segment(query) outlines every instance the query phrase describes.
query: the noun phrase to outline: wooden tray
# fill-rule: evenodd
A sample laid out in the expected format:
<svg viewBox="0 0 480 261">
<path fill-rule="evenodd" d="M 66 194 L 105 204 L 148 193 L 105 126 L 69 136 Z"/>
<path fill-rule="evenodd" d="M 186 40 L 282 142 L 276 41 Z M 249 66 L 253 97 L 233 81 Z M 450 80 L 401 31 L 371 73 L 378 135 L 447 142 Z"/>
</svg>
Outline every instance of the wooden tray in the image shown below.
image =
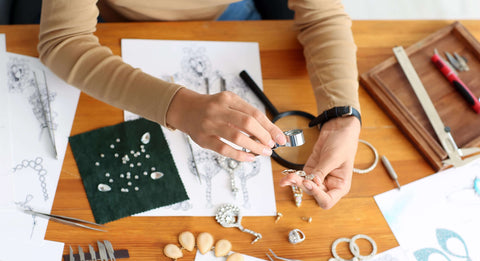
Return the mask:
<svg viewBox="0 0 480 261">
<path fill-rule="evenodd" d="M 459 147 L 472 147 L 480 145 L 480 115 L 475 113 L 469 105 L 440 72 L 430 60 L 435 48 L 446 61 L 444 51 L 452 53 L 456 52 L 467 59 L 470 70 L 466 72 L 460 72 L 459 77 L 469 88 L 478 99 L 480 95 L 480 44 L 458 21 L 431 35 L 417 43 L 405 49 L 421 80 L 445 125 L 451 127 L 452 135 Z M 415 94 L 392 51 L 392 57 L 360 76 L 360 83 L 392 119 L 413 143 L 436 171 L 443 169 L 442 160 L 447 158 L 447 154 L 440 144 L 434 131 Z"/>
</svg>

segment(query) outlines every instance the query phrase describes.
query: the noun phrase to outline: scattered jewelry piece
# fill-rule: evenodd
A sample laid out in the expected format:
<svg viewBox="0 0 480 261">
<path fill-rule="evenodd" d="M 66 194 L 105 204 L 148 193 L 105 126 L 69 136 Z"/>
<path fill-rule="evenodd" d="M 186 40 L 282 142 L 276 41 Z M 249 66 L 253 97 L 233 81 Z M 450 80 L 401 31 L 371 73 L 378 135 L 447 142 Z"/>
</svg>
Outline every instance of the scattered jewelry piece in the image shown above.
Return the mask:
<svg viewBox="0 0 480 261">
<path fill-rule="evenodd" d="M 133 183 L 129 181 L 127 184 L 129 186 L 133 185 L 131 184 Z"/>
<path fill-rule="evenodd" d="M 134 191 L 139 191 L 139 188 L 137 187 L 133 188 L 136 190 Z"/>
<path fill-rule="evenodd" d="M 367 168 L 365 169 L 361 169 L 353 168 L 353 171 L 354 173 L 363 174 L 367 173 L 373 170 L 376 166 L 378 162 L 379 158 L 378 152 L 377 151 L 373 145 L 366 141 L 360 139 L 359 142 L 364 144 L 366 145 L 373 151 L 374 155 L 374 160 L 372 164 Z"/>
<path fill-rule="evenodd" d="M 106 156 L 102 153 L 101 155 L 100 153 L 100 157 L 103 158 Z"/>
<path fill-rule="evenodd" d="M 152 172 L 150 175 L 151 179 L 156 180 L 161 178 L 165 175 L 161 172 Z"/>
<path fill-rule="evenodd" d="M 106 192 L 111 191 L 111 187 L 109 185 L 103 184 L 99 184 L 98 187 L 97 187 L 100 192 Z"/>
<path fill-rule="evenodd" d="M 290 243 L 295 244 L 303 242 L 305 239 L 305 235 L 301 230 L 297 229 L 294 229 L 290 231 L 288 237 Z"/>
<path fill-rule="evenodd" d="M 99 162 L 95 162 L 95 166 L 100 166 L 100 163 Z"/>
<path fill-rule="evenodd" d="M 302 189 L 296 186 L 292 185 L 291 187 L 293 192 L 294 197 L 296 206 L 299 207 L 301 206 L 302 201 L 303 193 Z"/>
<path fill-rule="evenodd" d="M 114 155 L 115 158 L 118 158 L 119 156 L 118 152 L 117 154 L 116 152 Z"/>
<path fill-rule="evenodd" d="M 275 222 L 276 224 L 283 215 L 282 213 L 278 212 L 277 211 L 277 216 L 275 220 Z"/>
<path fill-rule="evenodd" d="M 138 177 L 140 176 L 136 175 L 133 177 L 138 180 L 140 178 Z"/>
<path fill-rule="evenodd" d="M 116 141 L 117 143 L 120 142 L 120 138 L 117 138 Z"/>
<path fill-rule="evenodd" d="M 114 180 L 113 179 L 109 179 L 109 183 L 113 183 Z"/>
<path fill-rule="evenodd" d="M 121 188 L 121 192 L 129 192 L 129 189 L 127 188 Z"/>
<path fill-rule="evenodd" d="M 201 232 L 197 237 L 197 247 L 201 254 L 204 254 L 211 250 L 214 243 L 214 241 L 213 237 L 210 233 L 206 232 Z"/>
<path fill-rule="evenodd" d="M 108 173 L 105 173 L 105 175 L 106 177 L 110 177 L 110 173 L 106 172 Z"/>
<path fill-rule="evenodd" d="M 181 246 L 188 251 L 192 252 L 195 246 L 195 239 L 194 234 L 188 231 L 185 231 L 179 234 L 178 240 Z"/>
<path fill-rule="evenodd" d="M 150 141 L 150 134 L 151 133 L 147 132 L 143 134 L 141 138 L 141 142 L 144 144 L 148 144 Z"/>
<path fill-rule="evenodd" d="M 114 143 L 113 145 L 112 143 L 110 146 L 111 149 L 114 149 L 115 147 Z"/>
<path fill-rule="evenodd" d="M 377 250 L 377 246 L 374 240 L 368 236 L 363 234 L 359 234 L 354 236 L 353 235 L 352 239 L 346 238 L 340 238 L 334 241 L 332 245 L 332 249 L 331 249 L 333 257 L 328 260 L 331 261 L 349 261 L 346 259 L 344 259 L 339 256 L 336 252 L 337 245 L 342 242 L 345 242 L 349 243 L 349 247 L 350 251 L 354 256 L 354 258 L 348 260 L 364 260 L 368 259 L 372 257 L 376 254 Z M 365 256 L 360 255 L 360 252 L 359 247 L 355 242 L 356 240 L 361 238 L 365 239 L 371 243 L 372 247 L 372 251 L 369 255 Z"/>
<path fill-rule="evenodd" d="M 308 222 L 309 223 L 311 223 L 313 219 L 311 218 L 313 217 L 302 217 L 301 219 Z"/>
<path fill-rule="evenodd" d="M 124 178 L 124 174 L 120 174 L 120 178 Z"/>
<path fill-rule="evenodd" d="M 146 153 L 145 158 L 149 159 L 151 157 L 149 156 L 151 155 L 147 154 Z"/>
<path fill-rule="evenodd" d="M 245 228 L 241 225 L 241 221 L 242 217 L 240 213 L 240 209 L 239 207 L 232 204 L 223 204 L 225 205 L 221 205 L 217 211 L 216 215 L 216 219 L 218 223 L 219 223 L 224 227 L 236 227 L 242 231 L 243 232 L 247 232 L 257 237 L 250 243 L 253 244 L 255 243 L 262 238 L 261 234 Z"/>
</svg>

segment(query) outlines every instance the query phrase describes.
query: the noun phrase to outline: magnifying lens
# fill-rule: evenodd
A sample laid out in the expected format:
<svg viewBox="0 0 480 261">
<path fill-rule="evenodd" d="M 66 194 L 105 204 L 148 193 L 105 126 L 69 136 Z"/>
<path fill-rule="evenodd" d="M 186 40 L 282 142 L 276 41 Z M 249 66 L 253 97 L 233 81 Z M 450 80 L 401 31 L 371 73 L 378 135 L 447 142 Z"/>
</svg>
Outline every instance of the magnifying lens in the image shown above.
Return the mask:
<svg viewBox="0 0 480 261">
<path fill-rule="evenodd" d="M 249 75 L 246 71 L 241 71 L 240 76 L 246 84 L 262 102 L 273 117 L 272 122 L 276 124 L 283 131 L 287 138 L 287 142 L 286 146 L 279 146 L 275 147 L 272 154 L 272 158 L 282 166 L 292 169 L 301 170 L 309 157 L 313 151 L 313 147 L 319 135 L 319 129 L 315 127 L 309 128 L 308 125 L 311 120 L 316 117 L 307 112 L 294 110 L 282 112 L 279 112 Z"/>
</svg>

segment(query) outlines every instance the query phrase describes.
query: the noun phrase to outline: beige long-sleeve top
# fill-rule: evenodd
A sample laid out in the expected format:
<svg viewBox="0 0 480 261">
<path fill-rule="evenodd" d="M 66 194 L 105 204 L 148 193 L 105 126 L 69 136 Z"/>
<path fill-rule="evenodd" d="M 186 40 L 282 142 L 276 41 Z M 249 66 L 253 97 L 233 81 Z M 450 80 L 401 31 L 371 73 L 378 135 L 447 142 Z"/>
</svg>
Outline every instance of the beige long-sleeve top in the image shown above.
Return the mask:
<svg viewBox="0 0 480 261">
<path fill-rule="evenodd" d="M 162 81 L 124 63 L 120 57 L 113 55 L 110 49 L 99 44 L 98 38 L 94 35 L 98 15 L 97 0 L 43 0 L 40 30 L 40 41 L 38 47 L 41 61 L 62 79 L 93 97 L 112 105 L 135 113 L 166 126 L 166 114 L 172 98 L 182 86 Z M 319 113 L 332 107 L 351 105 L 359 110 L 356 56 L 356 48 L 351 31 L 351 20 L 344 11 L 340 0 L 289 0 L 289 8 L 295 11 L 295 25 L 298 30 L 298 38 L 303 46 L 309 74 L 317 102 L 317 109 Z M 130 20 L 149 21 L 186 20 L 212 20 L 218 17 L 233 0 L 104 0 L 108 6 L 121 15 Z"/>
</svg>

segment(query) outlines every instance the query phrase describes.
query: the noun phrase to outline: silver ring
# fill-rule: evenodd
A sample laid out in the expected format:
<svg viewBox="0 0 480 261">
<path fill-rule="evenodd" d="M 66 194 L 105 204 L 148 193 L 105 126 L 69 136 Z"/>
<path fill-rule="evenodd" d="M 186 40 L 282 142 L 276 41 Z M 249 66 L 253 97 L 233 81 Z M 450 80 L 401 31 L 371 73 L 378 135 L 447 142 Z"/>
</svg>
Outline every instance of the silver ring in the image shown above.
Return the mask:
<svg viewBox="0 0 480 261">
<path fill-rule="evenodd" d="M 365 259 L 372 257 L 376 254 L 377 250 L 377 246 L 374 240 L 370 237 L 366 235 L 360 234 L 353 236 L 349 244 L 349 248 L 353 255 L 358 258 L 362 260 Z M 372 251 L 369 255 L 365 256 L 360 255 L 359 247 L 358 246 L 355 242 L 357 239 L 361 239 L 359 238 L 367 239 L 365 240 L 369 241 L 372 246 Z"/>
<path fill-rule="evenodd" d="M 332 245 L 331 251 L 334 258 L 330 258 L 329 261 L 353 261 L 364 260 L 368 259 L 372 257 L 376 254 L 377 250 L 377 246 L 374 240 L 370 237 L 366 235 L 362 234 L 354 235 L 351 239 L 347 238 L 340 238 L 334 241 Z M 350 251 L 354 257 L 351 259 L 344 259 L 339 256 L 336 252 L 336 249 L 339 243 L 343 243 L 341 242 L 345 242 L 349 243 L 349 247 Z M 360 255 L 360 252 L 359 247 L 355 242 L 356 240 L 362 238 L 368 240 L 372 246 L 372 251 L 369 255 L 365 256 Z"/>
<path fill-rule="evenodd" d="M 305 239 L 305 235 L 301 230 L 297 229 L 293 229 L 293 230 L 289 232 L 289 236 L 288 238 L 290 243 L 295 244 L 303 242 Z"/>
<path fill-rule="evenodd" d="M 345 242 L 350 243 L 351 241 L 351 239 L 347 238 L 338 238 L 337 241 L 336 239 L 332 245 L 332 247 L 331 251 L 334 258 L 334 260 L 341 261 L 352 261 L 353 259 L 348 260 L 346 259 L 341 258 L 336 252 L 337 245 L 340 243 Z"/>
</svg>

